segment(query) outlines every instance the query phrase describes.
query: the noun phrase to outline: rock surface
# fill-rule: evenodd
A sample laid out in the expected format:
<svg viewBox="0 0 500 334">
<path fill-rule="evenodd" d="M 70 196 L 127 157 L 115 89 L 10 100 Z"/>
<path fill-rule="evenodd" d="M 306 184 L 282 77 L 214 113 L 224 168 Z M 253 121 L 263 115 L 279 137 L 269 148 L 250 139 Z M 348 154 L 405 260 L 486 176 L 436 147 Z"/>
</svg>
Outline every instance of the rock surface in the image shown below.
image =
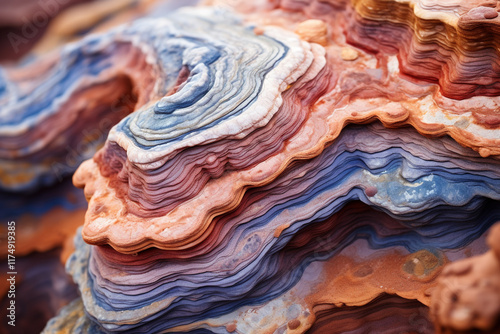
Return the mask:
<svg viewBox="0 0 500 334">
<path fill-rule="evenodd" d="M 82 295 L 46 325 L 45 333 L 179 332 L 206 333 L 320 333 L 334 324 L 342 331 L 364 332 L 393 322 L 395 331 L 431 332 L 425 306 L 432 305 L 434 318 L 443 328 L 491 330 L 499 313 L 496 229 L 490 234 L 490 250 L 485 255 L 484 234 L 500 217 L 500 148 L 498 15 L 496 1 L 370 0 L 244 2 L 215 0 L 200 6 L 167 13 L 158 12 L 99 34 L 93 34 L 22 66 L 0 70 L 0 188 L 10 192 L 25 192 L 55 183 L 59 177 L 71 175 L 77 166 L 103 144 L 94 157 L 82 163 L 72 178 L 75 185 L 83 189 L 90 206 L 67 267 Z M 99 124 L 96 133 L 85 134 L 88 124 Z M 346 319 L 365 317 L 365 322 L 347 322 Z"/>
<path fill-rule="evenodd" d="M 490 250 L 484 254 L 450 264 L 445 268 L 440 276 L 436 290 L 433 294 L 431 308 L 432 314 L 442 332 L 454 332 L 458 333 L 476 329 L 494 333 L 500 332 L 499 316 L 500 312 L 500 224 L 496 224 L 491 229 L 487 240 Z"/>
</svg>

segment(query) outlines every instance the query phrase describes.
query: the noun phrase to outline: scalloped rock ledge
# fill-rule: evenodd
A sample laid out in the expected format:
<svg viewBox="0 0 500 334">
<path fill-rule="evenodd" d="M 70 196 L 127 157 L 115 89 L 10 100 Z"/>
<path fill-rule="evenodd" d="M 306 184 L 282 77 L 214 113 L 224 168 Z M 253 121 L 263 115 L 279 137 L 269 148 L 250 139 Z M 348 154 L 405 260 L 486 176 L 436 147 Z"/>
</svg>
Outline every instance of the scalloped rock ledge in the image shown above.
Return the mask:
<svg viewBox="0 0 500 334">
<path fill-rule="evenodd" d="M 466 257 L 493 258 L 496 245 L 485 256 L 485 232 L 500 219 L 500 84 L 498 15 L 496 1 L 338 1 L 277 1 L 255 4 L 231 1 L 232 11 L 224 1 L 210 1 L 205 5 L 146 17 L 64 47 L 60 52 L 31 64 L 32 68 L 46 64 L 54 67 L 41 89 L 45 108 L 21 108 L 36 103 L 35 88 L 19 84 L 14 74 L 22 68 L 0 73 L 6 88 L 0 91 L 0 102 L 23 113 L 5 112 L 8 116 L 1 125 L 0 158 L 14 159 L 4 172 L 56 142 L 31 141 L 25 150 L 19 139 L 56 117 L 70 113 L 57 104 L 64 95 L 72 108 L 84 108 L 90 117 L 99 117 L 100 106 L 109 106 L 110 92 L 134 92 L 134 102 L 123 119 L 111 129 L 104 145 L 93 158 L 82 163 L 72 178 L 75 185 L 83 189 L 89 205 L 81 232 L 75 237 L 76 250 L 66 265 L 82 295 L 48 323 L 44 333 L 159 333 L 321 333 L 328 330 L 368 332 L 381 327 L 398 332 L 434 332 L 426 310 L 432 300 L 434 320 L 451 330 L 489 330 L 500 312 L 498 297 L 480 286 L 464 293 L 459 306 L 474 298 L 488 301 L 487 315 L 465 325 L 456 318 L 467 314 L 453 302 L 437 306 L 436 297 L 447 292 L 444 286 Z M 476 270 L 458 280 L 486 282 L 499 279 L 496 271 L 478 262 Z M 40 167 L 19 183 L 25 188 L 54 176 Z M 87 96 L 87 103 L 78 105 L 78 96 Z M 82 94 L 95 89 L 96 95 Z"/>
</svg>

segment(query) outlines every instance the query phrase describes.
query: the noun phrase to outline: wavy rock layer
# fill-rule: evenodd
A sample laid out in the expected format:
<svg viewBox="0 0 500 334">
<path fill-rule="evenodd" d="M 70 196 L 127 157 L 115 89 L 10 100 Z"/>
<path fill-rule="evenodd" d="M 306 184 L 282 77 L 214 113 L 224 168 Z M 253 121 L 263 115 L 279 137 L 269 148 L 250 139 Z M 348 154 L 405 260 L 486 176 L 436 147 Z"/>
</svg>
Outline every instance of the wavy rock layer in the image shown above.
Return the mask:
<svg viewBox="0 0 500 334">
<path fill-rule="evenodd" d="M 335 307 L 330 305 L 323 306 L 317 313 L 318 317 L 313 326 L 305 333 L 309 334 L 338 333 L 362 333 L 378 331 L 382 328 L 388 328 L 383 331 L 390 334 L 403 333 L 433 333 L 433 327 L 427 314 L 427 308 L 417 301 L 412 301 L 389 295 L 382 295 L 365 306 L 358 307 L 346 306 Z M 77 299 L 62 311 L 63 316 L 53 319 L 49 325 L 51 329 L 69 330 L 71 332 L 98 332 L 85 317 L 82 317 L 84 310 L 81 300 Z M 237 327 L 233 323 L 221 328 L 221 333 L 237 333 Z M 292 318 L 285 327 L 287 330 L 300 328 L 300 322 Z M 207 329 L 192 330 L 188 333 L 201 334 L 214 333 Z M 81 317 L 76 323 L 73 318 Z M 294 309 L 289 312 L 293 315 Z"/>
<path fill-rule="evenodd" d="M 130 255 L 121 254 L 109 247 L 91 247 L 78 240 L 77 251 L 69 262 L 69 270 L 80 287 L 86 311 L 94 328 L 107 332 L 130 330 L 141 332 L 171 330 L 187 331 L 208 326 L 215 327 L 235 325 L 243 333 L 258 332 L 264 328 L 287 326 L 288 318 L 277 311 L 276 318 L 262 322 L 249 320 L 243 305 L 260 305 L 257 312 L 263 317 L 274 307 L 279 310 L 298 308 L 298 332 L 307 329 L 314 319 L 313 308 L 323 303 L 361 305 L 385 292 L 428 303 L 426 292 L 432 285 L 432 280 L 448 260 L 447 252 L 463 249 L 473 240 L 481 236 L 500 216 L 497 202 L 500 191 L 497 160 L 481 158 L 478 154 L 460 146 L 450 139 L 435 140 L 423 138 L 411 129 L 389 130 L 378 124 L 345 128 L 336 141 L 314 159 L 294 162 L 269 185 L 248 190 L 234 210 L 214 218 L 209 234 L 202 242 L 182 251 L 153 249 Z M 368 240 L 368 245 L 355 247 L 355 252 L 343 257 L 342 252 L 359 238 Z M 351 268 L 352 272 L 339 271 L 333 268 Z M 373 211 L 369 205 L 386 212 Z"/>
<path fill-rule="evenodd" d="M 214 54 L 214 61 L 204 53 L 199 56 L 198 70 L 191 62 L 190 48 L 183 53 L 185 66 L 172 67 L 172 79 L 167 86 L 171 94 L 125 118 L 112 132 L 104 148 L 92 162 L 85 162 L 74 179 L 77 186 L 85 187 L 90 206 L 83 234 L 86 241 L 93 244 L 108 244 L 123 252 L 133 252 L 153 246 L 165 249 L 184 248 L 203 239 L 199 236 L 208 229 L 213 216 L 233 209 L 248 187 L 261 186 L 270 182 L 294 160 L 314 158 L 336 137 L 347 122 L 364 122 L 377 117 L 387 126 L 399 126 L 403 123 L 409 123 L 425 134 L 439 135 L 447 132 L 457 141 L 478 151 L 481 155 L 498 154 L 498 129 L 486 119 L 496 112 L 496 98 L 473 97 L 461 100 L 453 100 L 442 95 L 438 86 L 421 81 L 408 81 L 401 74 L 398 58 L 384 53 L 373 55 L 356 51 L 359 57 L 354 60 L 336 43 L 330 42 L 326 47 L 326 55 L 319 45 L 300 42 L 291 35 L 283 43 L 290 46 L 286 54 L 269 73 L 257 73 L 254 81 L 245 81 L 255 95 L 248 95 L 243 91 L 224 91 L 219 85 L 225 82 L 224 71 L 231 73 L 228 77 L 240 76 L 238 67 L 221 67 L 221 72 L 216 72 L 223 57 Z M 255 30 L 257 34 L 241 29 L 257 40 L 273 41 L 272 32 L 268 38 L 262 27 Z M 201 67 L 207 68 L 206 78 L 199 73 Z M 274 82 L 274 90 L 261 88 Z M 281 32 L 277 40 L 284 39 L 287 34 Z M 227 100 L 220 100 L 221 94 L 227 94 Z M 197 25 L 191 24 L 186 33 Z M 258 97 L 259 88 L 264 95 Z"/>
<path fill-rule="evenodd" d="M 404 308 L 396 297 L 384 299 L 384 293 L 429 304 L 432 289 L 445 263 L 484 252 L 483 234 L 500 216 L 500 133 L 498 127 L 495 61 L 479 62 L 471 58 L 497 59 L 496 48 L 477 42 L 496 27 L 489 9 L 458 2 L 451 9 L 426 1 L 371 1 L 303 2 L 284 1 L 278 5 L 251 9 L 256 13 L 244 16 L 251 24 L 220 8 L 185 9 L 164 17 L 143 19 L 68 46 L 58 57 L 65 63 L 73 54 L 81 55 L 76 66 L 66 62 L 59 70 L 71 76 L 77 69 L 99 80 L 127 76 L 137 97 L 135 111 L 120 121 L 111 131 L 103 148 L 77 170 L 72 181 L 83 189 L 89 202 L 85 225 L 67 266 L 81 291 L 81 301 L 76 301 L 46 326 L 46 333 L 70 329 L 75 333 L 158 332 L 229 333 L 304 333 L 317 319 L 342 317 L 342 311 L 323 312 L 328 309 L 378 304 Z M 24 113 L 23 121 L 8 123 L 13 132 L 31 121 Z M 391 319 L 372 313 L 374 322 L 383 323 Z M 369 123 L 378 118 L 382 124 L 345 126 L 349 123 Z M 76 82 L 75 91 L 96 86 Z"/>
<path fill-rule="evenodd" d="M 133 256 L 127 261 L 112 250 L 103 258 L 102 250 L 92 249 L 81 241 L 77 241 L 77 252 L 69 263 L 70 269 L 83 290 L 86 311 L 91 313 L 91 318 L 80 315 L 77 321 L 69 320 L 63 315 L 48 325 L 46 332 L 55 332 L 59 329 L 85 324 L 80 332 L 116 332 L 124 330 L 138 332 L 196 332 L 203 329 L 207 332 L 222 333 L 232 332 L 247 333 L 263 333 L 278 328 L 293 333 L 303 332 L 309 328 L 317 316 L 321 318 L 323 310 L 334 305 L 363 305 L 383 293 L 398 294 L 409 299 L 418 298 L 427 304 L 430 284 L 448 257 L 461 258 L 465 253 L 476 254 L 483 250 L 477 245 L 469 245 L 459 252 L 420 248 L 432 239 L 438 244 L 438 237 L 416 237 L 414 231 L 403 224 L 356 202 L 329 219 L 303 231 L 302 235 L 290 239 L 287 245 L 275 255 L 271 255 L 272 263 L 263 263 L 256 275 L 245 276 L 251 268 L 240 267 L 239 271 L 219 271 L 218 279 L 209 272 L 197 274 L 205 279 L 203 284 L 194 275 L 188 278 L 186 270 L 164 274 L 172 260 L 158 258 L 160 254 L 138 255 L 140 265 L 133 264 Z M 105 262 L 107 269 L 98 263 L 97 276 L 84 270 L 90 266 L 89 261 Z M 109 307 L 109 301 L 121 306 L 120 311 Z M 412 239 L 412 243 L 420 250 L 413 252 L 407 242 Z M 113 286 L 107 279 L 122 283 Z M 393 231 L 401 233 L 396 239 Z M 103 279 L 98 270 L 105 271 Z M 378 231 L 369 231 L 377 225 Z M 92 316 L 99 317 L 98 323 Z M 334 229 L 340 232 L 335 236 Z M 146 272 L 141 267 L 150 269 Z"/>
<path fill-rule="evenodd" d="M 105 140 L 109 129 L 133 109 L 136 103 L 143 104 L 153 85 L 147 74 L 152 70 L 146 63 L 143 54 L 138 54 L 128 41 L 107 48 L 105 42 L 98 45 L 97 40 L 88 37 L 84 47 L 67 46 L 58 53 L 45 57 L 43 61 L 34 62 L 18 67 L 0 69 L 0 163 L 0 186 L 2 190 L 18 192 L 32 191 L 41 187 L 51 185 L 72 174 L 82 161 L 91 157 Z M 141 98 L 135 93 L 134 84 L 142 85 Z M 142 70 L 144 75 L 138 76 Z"/>
<path fill-rule="evenodd" d="M 309 17 L 322 19 L 329 23 L 343 35 L 348 43 L 374 54 L 387 54 L 397 56 L 401 73 L 408 79 L 439 84 L 441 95 L 454 99 L 466 99 L 476 96 L 498 96 L 500 92 L 498 61 L 500 55 L 498 50 L 500 18 L 497 11 L 499 7 L 496 0 L 462 0 L 442 2 L 433 0 L 405 0 L 401 1 L 385 0 L 321 0 L 308 1 L 282 0 L 274 2 L 274 8 L 278 7 L 286 11 L 303 12 Z M 238 4 L 234 6 L 250 13 L 267 8 Z M 228 2 L 213 0 L 206 3 L 221 4 Z"/>
<path fill-rule="evenodd" d="M 381 295 L 363 307 L 342 306 L 338 307 L 330 307 L 326 306 L 317 312 L 317 318 L 314 324 L 306 333 L 311 334 L 332 333 L 330 334 L 345 333 L 360 333 L 375 332 L 379 331 L 383 328 L 384 333 L 392 334 L 401 333 L 420 333 L 422 334 L 433 333 L 433 326 L 428 316 L 426 307 L 420 303 L 412 300 L 408 300 L 389 295 Z"/>
</svg>

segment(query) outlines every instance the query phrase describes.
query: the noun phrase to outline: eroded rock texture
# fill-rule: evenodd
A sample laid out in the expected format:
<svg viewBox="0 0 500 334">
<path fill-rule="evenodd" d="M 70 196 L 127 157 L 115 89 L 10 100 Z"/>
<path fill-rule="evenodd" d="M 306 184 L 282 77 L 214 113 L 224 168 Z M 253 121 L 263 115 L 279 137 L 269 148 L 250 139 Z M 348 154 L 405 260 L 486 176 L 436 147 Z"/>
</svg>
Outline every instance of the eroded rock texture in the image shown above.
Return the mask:
<svg viewBox="0 0 500 334">
<path fill-rule="evenodd" d="M 22 256 L 34 251 L 45 251 L 62 245 L 73 237 L 77 227 L 83 224 L 87 204 L 82 193 L 74 189 L 71 183 L 71 176 L 81 162 L 93 156 L 103 144 L 111 127 L 133 110 L 137 103 L 145 103 L 148 98 L 135 92 L 134 84 L 140 85 L 144 94 L 148 92 L 147 76 L 142 76 L 145 80 L 134 81 L 142 70 L 147 71 L 147 67 L 128 42 L 124 42 L 109 49 L 96 57 L 90 49 L 68 45 L 46 56 L 40 61 L 31 57 L 18 64 L 0 68 L 0 209 L 1 213 L 0 238 L 6 239 L 7 221 L 17 221 L 17 255 Z M 41 1 L 37 4 L 19 3 L 37 14 L 36 8 L 57 5 Z M 110 1 L 100 3 L 100 7 L 108 7 L 109 18 L 114 8 Z M 6 256 L 7 248 L 2 248 L 0 256 Z M 127 75 L 129 69 L 135 72 L 135 77 Z M 7 15 L 8 8 L 0 15 Z"/>
<path fill-rule="evenodd" d="M 132 88 L 132 79 L 123 73 L 112 72 L 106 79 L 98 78 L 104 66 L 93 67 L 98 70 L 90 71 L 79 57 L 85 58 L 83 50 L 65 49 L 46 56 L 43 61 L 39 61 L 32 55 L 17 63 L 0 68 L 0 209 L 0 259 L 7 265 L 7 256 L 15 256 L 17 264 L 16 290 L 17 324 L 15 328 L 2 321 L 0 333 L 36 333 L 43 329 L 47 321 L 58 313 L 60 309 L 76 297 L 76 287 L 64 270 L 64 263 L 73 250 L 72 241 L 77 228 L 83 224 L 87 205 L 84 194 L 72 185 L 71 176 L 82 161 L 93 156 L 104 142 L 111 127 L 133 110 L 138 98 Z M 18 59 L 38 40 L 50 20 L 50 32 L 55 25 L 61 29 L 64 25 L 60 19 L 69 13 L 66 7 L 82 1 L 49 1 L 18 1 L 2 2 L 0 13 L 0 61 L 10 57 Z M 1 318 L 6 319 L 7 306 L 12 298 L 8 296 L 8 283 L 5 269 L 1 276 L 0 294 Z M 122 9 L 127 2 L 108 0 L 93 4 L 94 12 L 97 7 L 106 12 L 106 19 L 111 20 L 118 7 Z M 15 222 L 15 250 L 7 247 L 9 222 Z M 72 15 L 73 30 L 65 30 L 66 37 L 77 35 L 79 19 Z M 61 39 L 54 39 L 52 44 L 43 42 L 45 50 L 51 49 Z M 12 47 L 19 50 L 9 55 Z M 61 54 L 67 62 L 60 62 Z M 64 12 L 52 20 L 60 11 Z M 71 8 L 77 11 L 80 6 Z"/>
<path fill-rule="evenodd" d="M 500 312 L 500 224 L 496 224 L 491 230 L 487 239 L 490 250 L 482 255 L 452 263 L 444 269 L 438 282 L 438 287 L 432 298 L 432 313 L 436 320 L 439 330 L 443 332 L 464 332 L 475 329 L 491 332 L 500 332 L 499 316 Z"/>
<path fill-rule="evenodd" d="M 76 238 L 76 250 L 66 265 L 80 289 L 81 299 L 72 303 L 47 325 L 45 332 L 104 333 L 118 332 L 267 333 L 321 332 L 337 323 L 339 330 L 365 332 L 378 325 L 388 332 L 431 332 L 425 306 L 430 304 L 440 274 L 445 264 L 485 252 L 484 234 L 500 217 L 500 155 L 496 2 L 354 1 L 239 3 L 230 3 L 242 13 L 236 14 L 220 2 L 138 20 L 69 45 L 39 63 L 53 85 L 42 88 L 47 109 L 18 113 L 3 125 L 11 137 L 3 151 L 17 171 L 24 161 L 34 161 L 39 144 L 59 152 L 62 144 L 51 140 L 20 144 L 22 130 L 61 114 L 60 98 L 89 119 L 109 114 L 110 103 L 129 93 L 135 97 L 123 104 L 119 123 L 112 128 L 101 151 L 81 165 L 73 177 L 74 184 L 84 189 L 89 204 L 82 232 Z M 6 92 L 20 90 L 12 106 L 37 95 L 31 82 L 21 85 L 24 68 L 5 72 Z M 26 188 L 55 179 L 43 163 L 36 170 L 27 168 L 15 188 Z M 71 133 L 76 118 L 56 123 Z M 477 270 L 494 281 L 494 271 Z M 365 316 L 366 322 L 342 321 Z M 492 302 L 490 318 L 499 315 Z M 445 268 L 441 282 L 452 274 Z M 56 164 L 61 155 L 53 154 Z"/>
</svg>

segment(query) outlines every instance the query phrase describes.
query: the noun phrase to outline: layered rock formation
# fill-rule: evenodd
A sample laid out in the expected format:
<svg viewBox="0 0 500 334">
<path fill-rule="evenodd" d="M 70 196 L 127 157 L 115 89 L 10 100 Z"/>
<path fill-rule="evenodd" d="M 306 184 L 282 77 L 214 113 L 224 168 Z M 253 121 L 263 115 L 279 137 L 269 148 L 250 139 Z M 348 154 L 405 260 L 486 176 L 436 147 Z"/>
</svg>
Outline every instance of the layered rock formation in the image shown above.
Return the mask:
<svg viewBox="0 0 500 334">
<path fill-rule="evenodd" d="M 42 62 L 32 62 L 22 66 L 2 69 L 0 73 L 0 95 L 1 111 L 0 136 L 1 140 L 0 155 L 1 163 L 0 184 L 1 190 L 14 191 L 27 191 L 50 185 L 73 173 L 80 162 L 91 156 L 104 141 L 108 130 L 117 122 L 132 110 L 136 102 L 144 103 L 144 100 L 139 100 L 133 89 L 131 78 L 126 75 L 126 70 L 105 70 L 112 64 L 126 69 L 147 70 L 147 66 L 135 57 L 126 44 L 103 53 L 96 56 L 89 40 L 89 46 L 85 48 L 66 47 L 60 52 L 44 58 Z M 148 78 L 138 81 L 145 88 L 144 93 L 148 95 Z M 88 124 L 95 125 L 89 129 Z M 113 52 L 118 59 L 112 57 Z"/>
<path fill-rule="evenodd" d="M 312 310 L 322 304 L 362 305 L 383 292 L 394 294 L 428 303 L 428 289 L 433 285 L 432 280 L 448 260 L 447 250 L 454 252 L 465 247 L 500 217 L 496 202 L 481 198 L 497 198 L 499 187 L 494 185 L 498 176 L 488 179 L 485 160 L 450 140 L 428 140 L 409 130 L 389 130 L 377 125 L 344 129 L 340 136 L 315 159 L 294 163 L 269 185 L 248 190 L 236 209 L 213 219 L 209 234 L 202 242 L 181 251 L 153 249 L 130 255 L 121 254 L 108 247 L 91 248 L 79 239 L 76 252 L 69 261 L 69 269 L 80 286 L 87 311 L 93 321 L 89 325 L 92 331 L 100 330 L 98 323 L 108 331 L 132 330 L 137 331 L 190 330 L 207 326 L 221 327 L 234 325 L 242 333 L 258 332 L 287 325 L 288 321 L 298 319 L 297 332 L 307 329 L 315 319 Z M 252 309 L 262 317 L 271 312 L 274 321 L 250 321 L 248 307 L 241 307 L 242 302 L 247 305 L 261 305 Z M 397 219 L 356 203 L 345 206 L 348 202 L 360 200 L 383 210 Z M 285 311 L 290 308 L 300 310 L 295 318 L 289 319 Z M 367 239 L 368 245 L 348 246 L 358 239 Z M 453 164 L 453 153 L 457 160 L 467 171 Z M 494 174 L 496 160 L 489 160 Z M 473 253 L 478 251 L 477 246 L 468 250 Z M 474 168 L 482 174 L 474 177 Z M 343 292 L 340 287 L 349 287 Z"/>
<path fill-rule="evenodd" d="M 433 1 L 351 1 L 320 2 L 275 2 L 242 6 L 238 15 L 219 6 L 184 9 L 170 14 L 145 18 L 72 44 L 44 62 L 52 85 L 44 88 L 46 108 L 9 117 L 3 127 L 16 138 L 2 143 L 4 154 L 17 171 L 24 161 L 36 161 L 36 149 L 45 146 L 62 153 L 60 143 L 49 138 L 29 146 L 16 135 L 37 122 L 48 122 L 59 113 L 61 100 L 90 119 L 108 114 L 110 102 L 133 91 L 134 103 L 123 105 L 124 113 L 134 111 L 113 127 L 101 151 L 80 166 L 72 180 L 83 189 L 89 203 L 85 223 L 67 267 L 80 289 L 81 299 L 72 303 L 47 325 L 45 332 L 104 333 L 116 332 L 286 333 L 320 332 L 333 323 L 346 330 L 365 331 L 372 327 L 397 322 L 393 330 L 430 332 L 429 319 L 421 310 L 430 303 L 432 291 L 444 291 L 437 279 L 445 264 L 486 251 L 483 234 L 500 218 L 500 133 L 498 127 L 497 17 L 494 3 L 455 2 L 443 5 Z M 36 170 L 28 169 L 15 187 L 25 189 L 55 179 L 43 163 Z M 21 84 L 21 69 L 8 73 L 5 81 L 23 91 L 12 105 L 22 104 L 23 98 L 33 98 L 34 84 Z M 343 318 L 367 316 L 366 323 L 342 323 Z M 75 118 L 57 125 L 71 133 Z M 455 269 L 444 269 L 442 283 Z M 399 309 L 400 313 L 381 312 L 380 308 Z M 499 315 L 492 302 L 490 318 Z M 451 321 L 445 326 L 464 329 Z M 485 329 L 481 322 L 469 326 Z M 54 154 L 56 164 L 64 155 Z M 493 272 L 477 269 L 488 276 Z"/>
<path fill-rule="evenodd" d="M 78 226 L 82 225 L 87 205 L 84 196 L 71 185 L 71 176 L 81 162 L 93 156 L 103 144 L 111 127 L 128 114 L 139 100 L 132 88 L 132 80 L 122 71 L 102 72 L 113 58 L 113 53 L 123 61 L 126 68 L 135 68 L 123 56 L 115 53 L 119 48 L 108 51 L 109 59 L 100 58 L 101 63 L 90 63 L 86 56 L 93 52 L 69 46 L 46 56 L 40 61 L 33 57 L 18 64 L 0 68 L 0 207 L 1 211 L 0 236 L 3 240 L 7 238 L 7 221 L 15 221 L 17 225 L 16 256 L 23 256 L 35 251 L 43 252 L 63 245 L 67 240 L 71 240 Z M 24 4 L 33 10 L 39 5 L 45 8 L 46 3 Z M 7 257 L 7 248 L 1 248 L 0 257 Z M 1 15 L 7 15 L 8 9 Z"/>
<path fill-rule="evenodd" d="M 6 223 L 11 220 L 18 222 L 17 256 L 25 255 L 33 251 L 45 251 L 62 245 L 67 239 L 71 239 L 78 226 L 82 225 L 86 207 L 85 197 L 71 186 L 71 176 L 81 162 L 93 156 L 103 144 L 111 127 L 133 110 L 137 103 L 144 103 L 147 99 L 143 94 L 140 100 L 133 87 L 137 83 L 147 90 L 147 84 L 141 79 L 135 83 L 127 74 L 127 70 L 133 70 L 136 75 L 142 70 L 149 68 L 132 53 L 128 53 L 128 46 L 117 46 L 96 57 L 91 55 L 95 51 L 69 46 L 47 55 L 41 60 L 32 58 L 18 64 L 0 68 L 0 205 L 2 221 L 0 228 L 2 237 L 6 236 Z M 7 248 L 0 250 L 0 256 L 6 256 Z M 119 68 L 105 70 L 111 64 Z M 56 227 L 58 232 L 52 233 Z"/>
</svg>

